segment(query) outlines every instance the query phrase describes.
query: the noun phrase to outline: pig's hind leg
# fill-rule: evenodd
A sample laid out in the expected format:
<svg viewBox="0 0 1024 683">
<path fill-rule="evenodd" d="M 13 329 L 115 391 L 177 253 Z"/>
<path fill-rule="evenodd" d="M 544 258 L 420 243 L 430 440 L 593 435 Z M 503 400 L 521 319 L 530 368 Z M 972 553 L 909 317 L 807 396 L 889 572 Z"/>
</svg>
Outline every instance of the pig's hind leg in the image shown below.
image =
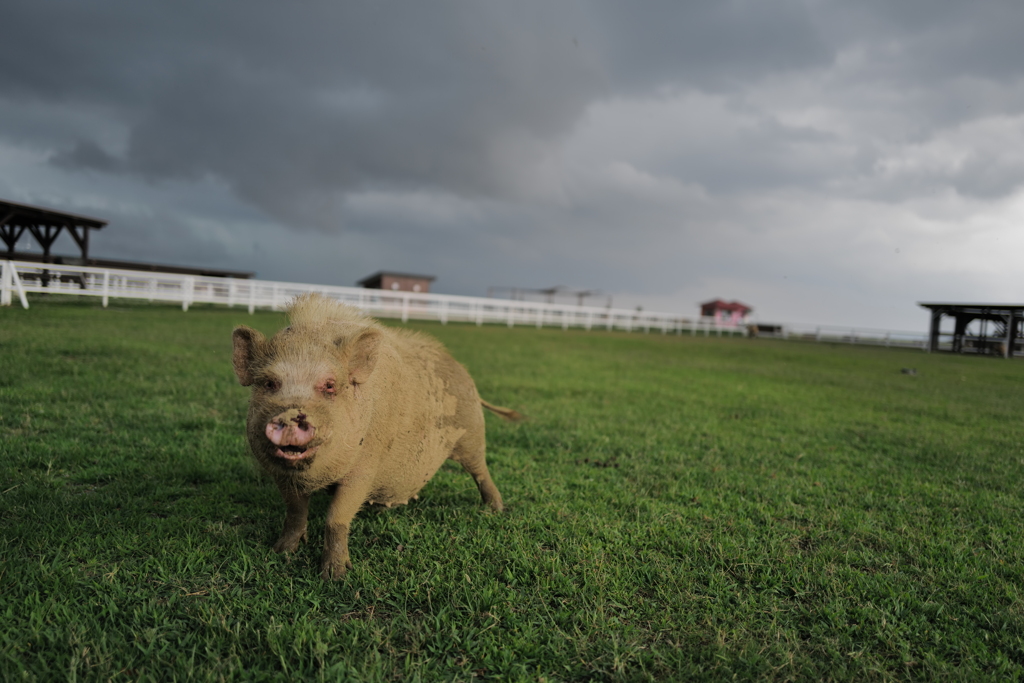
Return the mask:
<svg viewBox="0 0 1024 683">
<path fill-rule="evenodd" d="M 502 496 L 491 478 L 486 462 L 486 449 L 483 429 L 468 431 L 455 445 L 450 458 L 461 465 L 474 479 L 484 503 L 490 506 L 493 510 L 500 512 L 504 510 Z"/>
</svg>

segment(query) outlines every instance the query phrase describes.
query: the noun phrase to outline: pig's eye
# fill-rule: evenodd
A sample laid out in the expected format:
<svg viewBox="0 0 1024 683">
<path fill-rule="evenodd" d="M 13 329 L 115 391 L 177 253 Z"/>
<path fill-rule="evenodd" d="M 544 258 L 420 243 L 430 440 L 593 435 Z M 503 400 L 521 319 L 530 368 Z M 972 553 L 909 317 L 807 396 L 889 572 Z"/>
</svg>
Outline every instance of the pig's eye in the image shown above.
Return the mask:
<svg viewBox="0 0 1024 683">
<path fill-rule="evenodd" d="M 280 381 L 273 379 L 266 379 L 263 383 L 263 388 L 268 391 L 272 392 L 276 392 L 280 387 Z"/>
<path fill-rule="evenodd" d="M 324 384 L 323 390 L 325 395 L 330 396 L 336 395 L 336 384 L 334 380 L 327 380 Z"/>
</svg>

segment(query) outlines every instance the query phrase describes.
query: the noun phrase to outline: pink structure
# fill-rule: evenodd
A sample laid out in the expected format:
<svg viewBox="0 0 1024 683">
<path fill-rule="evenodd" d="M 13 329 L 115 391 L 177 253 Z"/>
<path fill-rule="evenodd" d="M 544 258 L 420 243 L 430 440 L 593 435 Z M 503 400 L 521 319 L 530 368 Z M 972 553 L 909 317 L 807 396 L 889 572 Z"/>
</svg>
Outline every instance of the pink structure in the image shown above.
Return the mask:
<svg viewBox="0 0 1024 683">
<path fill-rule="evenodd" d="M 712 318 L 717 326 L 738 326 L 746 323 L 746 317 L 754 309 L 737 301 L 727 302 L 719 299 L 715 299 L 701 304 L 701 316 L 705 318 Z"/>
</svg>

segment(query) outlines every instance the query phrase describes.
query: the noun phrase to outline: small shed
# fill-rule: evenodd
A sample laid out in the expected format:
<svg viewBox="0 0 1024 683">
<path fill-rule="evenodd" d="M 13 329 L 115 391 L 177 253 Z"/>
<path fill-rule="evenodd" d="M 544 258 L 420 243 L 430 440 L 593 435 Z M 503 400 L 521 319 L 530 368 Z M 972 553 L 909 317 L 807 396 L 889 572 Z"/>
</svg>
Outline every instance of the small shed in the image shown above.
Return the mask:
<svg viewBox="0 0 1024 683">
<path fill-rule="evenodd" d="M 746 323 L 746 317 L 754 309 L 738 301 L 727 302 L 720 299 L 716 299 L 701 304 L 701 316 L 707 318 L 712 318 L 716 325 L 729 326 L 738 326 Z"/>
<path fill-rule="evenodd" d="M 384 271 L 380 271 L 357 282 L 358 285 L 365 288 L 422 293 L 429 293 L 430 285 L 436 278 L 432 276 Z"/>
</svg>

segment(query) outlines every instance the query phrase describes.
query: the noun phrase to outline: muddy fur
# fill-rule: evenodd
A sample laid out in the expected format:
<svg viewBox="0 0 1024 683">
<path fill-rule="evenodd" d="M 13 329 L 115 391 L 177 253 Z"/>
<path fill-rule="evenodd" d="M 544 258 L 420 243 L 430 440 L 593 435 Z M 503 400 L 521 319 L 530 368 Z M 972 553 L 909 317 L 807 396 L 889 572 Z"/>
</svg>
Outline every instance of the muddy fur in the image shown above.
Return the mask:
<svg viewBox="0 0 1024 683">
<path fill-rule="evenodd" d="M 453 459 L 474 477 L 484 502 L 497 512 L 503 509 L 502 499 L 489 474 L 485 460 L 485 437 L 482 405 L 508 419 L 519 419 L 517 412 L 482 402 L 468 372 L 448 354 L 441 344 L 427 335 L 384 327 L 357 310 L 316 294 L 299 296 L 288 309 L 290 325 L 270 339 L 243 325 L 233 331 L 233 367 L 241 385 L 252 387 L 246 432 L 253 456 L 276 483 L 286 504 L 284 530 L 274 546 L 275 552 L 292 552 L 305 537 L 309 497 L 313 492 L 331 485 L 333 492 L 327 515 L 322 566 L 323 578 L 339 578 L 349 566 L 348 533 L 354 516 L 366 502 L 387 505 L 403 504 L 414 498 L 447 458 Z"/>
</svg>

